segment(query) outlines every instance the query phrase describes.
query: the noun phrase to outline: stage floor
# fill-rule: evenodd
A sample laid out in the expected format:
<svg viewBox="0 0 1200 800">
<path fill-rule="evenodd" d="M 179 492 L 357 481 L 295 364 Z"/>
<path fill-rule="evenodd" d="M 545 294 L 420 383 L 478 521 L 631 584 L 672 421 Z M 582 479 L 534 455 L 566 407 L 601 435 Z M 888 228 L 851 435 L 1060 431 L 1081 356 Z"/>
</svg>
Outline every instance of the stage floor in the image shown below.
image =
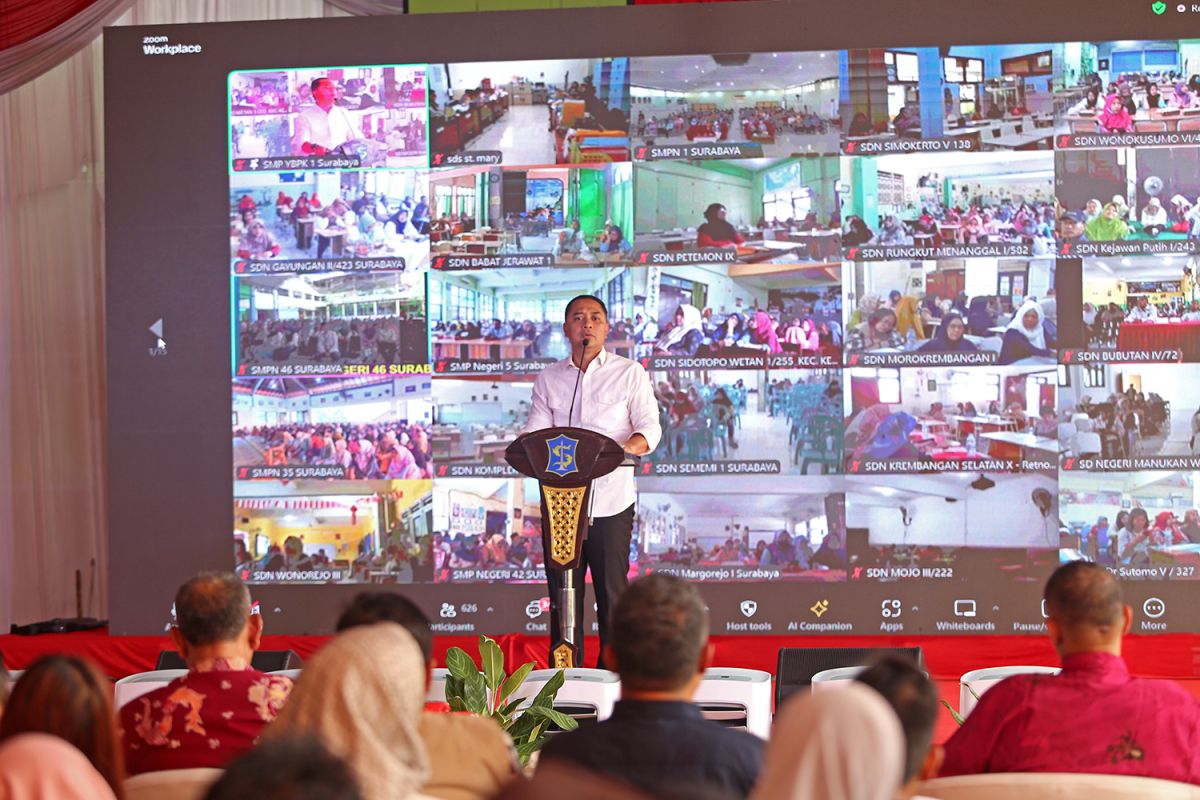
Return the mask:
<svg viewBox="0 0 1200 800">
<path fill-rule="evenodd" d="M 927 670 L 937 684 L 941 697 L 957 709 L 959 702 L 959 676 L 973 669 L 1004 665 L 1058 665 L 1058 659 L 1047 638 L 1035 636 L 914 636 L 910 637 L 866 636 L 714 636 L 715 665 L 764 670 L 774 674 L 780 647 L 922 647 Z M 106 630 L 79 633 L 32 636 L 0 635 L 0 653 L 8 670 L 22 670 L 41 656 L 52 653 L 72 653 L 93 659 L 112 679 L 153 669 L 160 651 L 172 648 L 166 636 L 109 636 Z M 1125 658 L 1135 676 L 1174 679 L 1194 695 L 1200 698 L 1200 634 L 1166 634 L 1125 637 Z M 547 644 L 545 636 L 506 634 L 496 637 L 510 665 L 532 661 L 545 668 Z M 330 638 L 318 636 L 264 636 L 261 648 L 265 650 L 293 649 L 303 660 L 312 656 Z M 445 652 L 455 645 L 474 655 L 477 651 L 477 636 L 436 636 L 434 642 L 437 665 L 444 665 Z M 945 741 L 956 729 L 952 716 L 943 709 L 938 722 L 936 741 Z M 586 665 L 594 666 L 599 641 L 590 636 L 586 643 Z"/>
</svg>

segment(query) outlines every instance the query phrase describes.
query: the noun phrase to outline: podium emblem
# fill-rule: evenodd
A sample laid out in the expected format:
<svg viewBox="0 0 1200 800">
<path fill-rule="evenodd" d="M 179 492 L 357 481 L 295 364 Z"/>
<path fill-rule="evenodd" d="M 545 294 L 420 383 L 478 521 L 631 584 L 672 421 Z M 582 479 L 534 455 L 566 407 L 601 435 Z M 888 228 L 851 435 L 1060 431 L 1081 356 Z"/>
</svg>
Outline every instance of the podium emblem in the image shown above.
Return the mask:
<svg viewBox="0 0 1200 800">
<path fill-rule="evenodd" d="M 549 452 L 549 459 L 546 467 L 546 471 L 555 475 L 562 477 L 579 471 L 576 458 L 576 451 L 580 440 L 561 434 L 546 441 Z"/>
</svg>

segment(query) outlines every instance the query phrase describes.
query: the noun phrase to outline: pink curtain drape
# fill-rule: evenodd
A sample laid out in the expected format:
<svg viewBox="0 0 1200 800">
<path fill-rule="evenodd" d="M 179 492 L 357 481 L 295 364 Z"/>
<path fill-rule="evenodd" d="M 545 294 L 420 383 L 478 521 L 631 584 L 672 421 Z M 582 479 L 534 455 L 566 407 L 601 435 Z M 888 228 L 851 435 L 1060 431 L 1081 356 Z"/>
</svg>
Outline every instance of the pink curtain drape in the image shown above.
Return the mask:
<svg viewBox="0 0 1200 800">
<path fill-rule="evenodd" d="M 0 95 L 0 253 L 0 632 L 11 624 L 75 614 L 75 571 L 83 573 L 83 613 L 103 617 L 107 610 L 107 543 L 105 493 L 105 396 L 103 220 L 104 198 L 100 19 L 123 10 L 114 24 L 131 25 L 334 16 L 347 14 L 320 0 L 98 0 L 82 13 L 96 15 L 86 42 L 80 26 L 60 44 L 74 53 L 40 75 Z M 14 74 L 10 51 L 0 51 L 0 83 Z"/>
</svg>

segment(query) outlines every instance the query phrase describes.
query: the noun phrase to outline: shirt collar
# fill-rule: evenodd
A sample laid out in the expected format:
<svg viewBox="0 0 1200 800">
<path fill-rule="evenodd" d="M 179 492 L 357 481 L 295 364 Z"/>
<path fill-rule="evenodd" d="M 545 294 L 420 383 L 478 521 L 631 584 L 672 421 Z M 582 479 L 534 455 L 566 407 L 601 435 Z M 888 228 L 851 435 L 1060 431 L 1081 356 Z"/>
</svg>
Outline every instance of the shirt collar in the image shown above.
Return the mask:
<svg viewBox="0 0 1200 800">
<path fill-rule="evenodd" d="M 698 706 L 690 702 L 663 700 L 665 701 L 633 700 L 621 699 L 615 703 L 612 715 L 613 719 L 636 720 L 654 719 L 675 720 L 704 720 L 703 715 Z"/>
<path fill-rule="evenodd" d="M 1121 657 L 1101 652 L 1080 652 L 1068 655 L 1063 659 L 1062 674 L 1067 675 L 1087 675 L 1092 681 L 1113 682 L 1121 682 L 1128 681 L 1130 677 L 1127 665 Z"/>
<path fill-rule="evenodd" d="M 609 357 L 609 353 L 606 348 L 602 348 L 600 352 L 594 360 L 588 365 L 588 369 L 591 369 L 593 364 L 603 367 Z M 564 361 L 571 369 L 578 370 L 578 368 L 574 363 L 572 356 L 569 355 Z"/>
</svg>

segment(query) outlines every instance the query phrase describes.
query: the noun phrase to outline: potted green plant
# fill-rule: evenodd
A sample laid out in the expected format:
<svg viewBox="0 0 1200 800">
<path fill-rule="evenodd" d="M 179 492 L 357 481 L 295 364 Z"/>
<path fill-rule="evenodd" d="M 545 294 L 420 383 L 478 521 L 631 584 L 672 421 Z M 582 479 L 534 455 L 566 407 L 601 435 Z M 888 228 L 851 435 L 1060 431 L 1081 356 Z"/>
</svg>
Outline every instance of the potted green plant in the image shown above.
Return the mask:
<svg viewBox="0 0 1200 800">
<path fill-rule="evenodd" d="M 559 669 L 531 700 L 520 696 L 512 699 L 535 666 L 533 661 L 525 663 L 510 675 L 505 674 L 504 656 L 497 643 L 489 637 L 479 636 L 480 669 L 464 650 L 455 646 L 447 651 L 446 664 L 449 672 L 445 685 L 445 697 L 452 711 L 468 712 L 493 718 L 511 737 L 523 765 L 527 764 L 530 757 L 545 744 L 548 727 L 552 724 L 565 732 L 579 727 L 575 719 L 554 709 L 553 702 L 565 679 L 565 673 Z"/>
</svg>

